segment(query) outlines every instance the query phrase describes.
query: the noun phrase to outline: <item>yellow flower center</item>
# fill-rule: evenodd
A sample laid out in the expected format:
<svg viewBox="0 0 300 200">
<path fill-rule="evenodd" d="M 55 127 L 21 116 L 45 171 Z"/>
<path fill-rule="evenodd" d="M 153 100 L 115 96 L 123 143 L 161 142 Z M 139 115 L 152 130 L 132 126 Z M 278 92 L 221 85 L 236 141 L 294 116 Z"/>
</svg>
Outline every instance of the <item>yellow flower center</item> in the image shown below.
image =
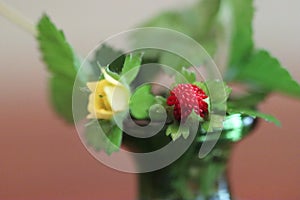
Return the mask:
<svg viewBox="0 0 300 200">
<path fill-rule="evenodd" d="M 130 94 L 128 89 L 119 82 L 106 74 L 106 79 L 101 80 L 97 82 L 87 82 L 87 86 L 92 93 L 90 94 L 88 108 L 89 114 L 86 118 L 108 119 L 111 119 L 114 113 L 126 110 L 128 107 L 129 98 Z"/>
<path fill-rule="evenodd" d="M 112 117 L 113 113 L 110 105 L 108 101 L 106 93 L 104 91 L 104 87 L 107 86 L 112 85 L 106 80 L 101 80 L 100 82 L 96 82 L 88 83 L 88 86 L 89 88 L 92 92 L 89 97 L 89 101 L 88 110 L 90 113 L 87 117 L 90 118 L 109 119 Z"/>
</svg>

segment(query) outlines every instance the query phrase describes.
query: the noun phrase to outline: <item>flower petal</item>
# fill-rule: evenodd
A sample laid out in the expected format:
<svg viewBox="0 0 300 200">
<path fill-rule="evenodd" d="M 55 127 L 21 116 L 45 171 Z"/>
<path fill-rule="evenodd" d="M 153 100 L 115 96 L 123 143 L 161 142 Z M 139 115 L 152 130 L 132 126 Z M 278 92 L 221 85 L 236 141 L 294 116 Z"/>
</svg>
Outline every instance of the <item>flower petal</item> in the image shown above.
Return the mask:
<svg viewBox="0 0 300 200">
<path fill-rule="evenodd" d="M 95 82 L 87 82 L 87 84 L 86 84 L 90 91 L 93 92 L 94 92 L 97 86 L 98 82 L 97 81 Z"/>
<path fill-rule="evenodd" d="M 89 119 L 95 119 L 93 118 L 102 119 L 111 119 L 113 115 L 113 112 L 112 111 L 108 111 L 104 109 L 100 109 L 98 110 L 94 111 L 96 112 L 92 112 L 86 117 Z"/>
<path fill-rule="evenodd" d="M 123 111 L 127 109 L 128 108 L 129 98 L 130 96 L 129 91 L 126 87 L 122 86 L 114 86 L 116 87 L 110 86 L 106 86 L 105 88 L 104 86 L 104 91 L 106 94 L 108 101 L 109 102 L 111 107 L 114 112 Z"/>
<path fill-rule="evenodd" d="M 108 74 L 104 68 L 101 68 L 101 72 L 103 73 L 105 79 L 109 82 L 114 85 L 123 85 L 118 81 L 116 80 Z"/>
<path fill-rule="evenodd" d="M 94 93 L 93 93 L 89 95 L 89 102 L 87 108 L 89 112 L 90 113 L 94 113 L 95 107 L 95 102 Z"/>
</svg>

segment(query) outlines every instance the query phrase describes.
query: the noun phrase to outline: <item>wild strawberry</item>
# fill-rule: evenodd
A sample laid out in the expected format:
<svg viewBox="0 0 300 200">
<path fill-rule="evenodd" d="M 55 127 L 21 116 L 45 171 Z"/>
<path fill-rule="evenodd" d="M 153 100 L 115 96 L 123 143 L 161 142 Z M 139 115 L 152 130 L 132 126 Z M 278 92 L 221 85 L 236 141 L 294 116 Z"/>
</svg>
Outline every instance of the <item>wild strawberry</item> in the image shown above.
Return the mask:
<svg viewBox="0 0 300 200">
<path fill-rule="evenodd" d="M 176 120 L 186 120 L 193 110 L 198 115 L 203 118 L 207 117 L 208 111 L 208 104 L 203 100 L 208 97 L 203 90 L 196 86 L 197 85 L 189 84 L 178 84 L 177 86 L 170 91 L 170 95 L 167 99 L 167 103 L 169 106 L 173 106 L 174 104 L 174 108 L 173 113 Z"/>
</svg>

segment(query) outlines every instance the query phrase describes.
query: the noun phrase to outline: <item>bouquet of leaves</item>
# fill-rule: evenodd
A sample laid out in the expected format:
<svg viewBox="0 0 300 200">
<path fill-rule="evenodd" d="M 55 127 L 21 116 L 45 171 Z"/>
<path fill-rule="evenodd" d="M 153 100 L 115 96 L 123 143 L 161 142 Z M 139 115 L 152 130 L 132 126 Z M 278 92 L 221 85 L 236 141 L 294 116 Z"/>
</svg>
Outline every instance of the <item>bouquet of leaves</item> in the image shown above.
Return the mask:
<svg viewBox="0 0 300 200">
<path fill-rule="evenodd" d="M 207 87 L 207 82 L 197 80 L 195 73 L 189 69 L 190 65 L 184 59 L 176 58 L 170 54 L 162 52 L 151 54 L 140 52 L 123 53 L 116 49 L 103 45 L 97 52 L 107 56 L 98 59 L 96 52 L 94 60 L 84 63 L 93 66 L 93 75 L 99 78 L 93 82 L 87 82 L 86 76 L 81 78 L 82 84 L 90 93 L 82 98 L 82 103 L 86 109 L 86 113 L 84 117 L 88 119 L 87 130 L 93 129 L 92 124 L 95 122 L 100 123 L 103 128 L 103 135 L 95 135 L 87 131 L 86 136 L 89 144 L 96 150 L 104 149 L 109 155 L 114 151 L 118 151 L 122 143 L 122 129 L 115 123 L 114 116 L 120 116 L 124 120 L 128 119 L 128 115 L 136 120 L 148 120 L 151 113 L 161 119 L 160 108 L 167 110 L 165 136 L 175 140 L 181 137 L 188 138 L 191 125 L 196 122 L 200 124 L 198 132 L 204 133 L 211 131 L 208 125 L 212 117 L 210 92 Z M 290 75 L 277 59 L 273 57 L 265 50 L 255 48 L 252 36 L 252 22 L 254 10 L 252 0 L 241 1 L 235 0 L 204 0 L 197 2 L 194 6 L 178 11 L 171 11 L 165 12 L 143 23 L 138 27 L 162 27 L 178 31 L 187 35 L 202 45 L 208 53 L 223 70 L 223 82 L 210 83 L 222 85 L 225 93 L 223 100 L 226 100 L 226 114 L 241 114 L 261 118 L 279 125 L 279 121 L 275 117 L 257 111 L 257 105 L 265 99 L 271 92 L 279 92 L 300 98 L 300 86 Z M 30 26 L 20 18 L 12 17 L 17 23 L 26 28 L 36 36 L 43 59 L 51 75 L 49 82 L 52 104 L 57 113 L 68 122 L 73 123 L 72 100 L 73 86 L 79 69 L 83 63 L 81 58 L 67 41 L 62 31 L 57 28 L 47 15 L 43 15 L 35 27 Z M 130 88 L 131 82 L 135 81 L 142 65 L 154 61 L 171 67 L 183 77 L 183 79 L 173 74 L 175 80 L 172 87 L 168 92 L 161 94 L 155 94 L 150 84 L 135 88 Z M 237 84 L 243 88 L 243 92 L 237 92 L 229 86 Z M 119 55 L 117 60 L 108 63 L 105 59 L 114 57 Z M 179 41 L 176 45 L 189 52 L 189 47 L 181 45 Z M 7 10 L 1 5 L 3 14 L 9 17 Z M 128 71 L 132 72 L 130 77 L 122 78 Z M 163 42 L 167 39 L 162 37 L 156 39 Z M 155 103 L 159 107 L 152 107 Z M 148 38 L 140 38 L 144 41 Z M 183 126 L 178 125 L 183 122 Z"/>
<path fill-rule="evenodd" d="M 260 118 L 280 126 L 279 121 L 271 115 L 259 112 L 256 107 L 271 93 L 278 92 L 295 97 L 300 97 L 300 86 L 291 76 L 278 60 L 265 50 L 256 48 L 253 41 L 252 23 L 254 11 L 252 0 L 204 0 L 196 2 L 193 6 L 177 11 L 167 11 L 139 25 L 139 27 L 162 27 L 187 35 L 203 47 L 222 72 L 222 79 L 216 80 L 202 80 L 197 73 L 196 66 L 181 57 L 165 51 L 156 51 L 136 50 L 129 53 L 105 44 L 99 46 L 91 59 L 82 59 L 68 42 L 61 30 L 57 28 L 47 15 L 43 15 L 36 25 L 33 25 L 4 4 L 0 2 L 0 13 L 34 35 L 39 45 L 42 58 L 45 63 L 50 74 L 49 83 L 49 89 L 52 105 L 59 116 L 69 123 L 84 121 L 84 142 L 95 152 L 104 152 L 109 155 L 122 150 L 121 145 L 125 144 L 130 147 L 137 147 L 148 152 L 169 143 L 174 143 L 180 141 L 202 142 L 206 140 L 218 140 L 233 142 L 240 140 L 248 133 L 255 118 Z M 170 170 L 164 170 L 157 172 L 160 178 L 165 175 L 168 179 L 171 171 L 172 183 L 170 193 L 180 199 L 191 199 L 191 193 L 183 188 L 188 188 L 187 180 L 189 176 L 186 168 L 193 166 L 191 151 L 186 151 L 185 156 L 168 166 Z M 197 171 L 200 175 L 201 189 L 205 198 L 212 196 L 214 192 L 215 180 L 223 173 L 229 153 L 227 144 L 225 141 L 225 147 L 221 146 L 221 154 L 215 163 L 214 155 L 206 157 L 200 165 L 201 172 Z M 133 47 L 142 43 L 167 43 L 171 48 L 178 49 L 182 52 L 189 52 L 193 50 L 190 46 L 180 40 L 170 41 L 169 35 L 162 34 L 154 38 L 146 34 L 132 34 L 132 38 L 137 38 L 136 43 L 132 43 Z M 152 63 L 170 67 L 147 73 L 147 77 L 155 78 L 164 73 L 163 79 L 169 79 L 169 88 L 162 89 L 152 84 L 139 84 L 146 78 L 143 66 Z M 125 133 L 129 132 L 138 136 L 146 137 L 147 131 L 138 131 L 145 126 L 160 129 L 150 143 L 152 147 L 148 148 L 149 143 L 129 137 Z M 153 182 L 154 187 L 166 187 L 162 183 Z M 141 189 L 145 193 L 152 188 L 147 186 Z M 240 121 L 235 121 L 229 116 L 238 116 Z M 227 131 L 238 127 L 238 132 Z M 204 56 L 196 53 L 195 57 Z M 216 138 L 215 131 L 220 132 Z M 245 117 L 252 120 L 245 121 Z"/>
</svg>

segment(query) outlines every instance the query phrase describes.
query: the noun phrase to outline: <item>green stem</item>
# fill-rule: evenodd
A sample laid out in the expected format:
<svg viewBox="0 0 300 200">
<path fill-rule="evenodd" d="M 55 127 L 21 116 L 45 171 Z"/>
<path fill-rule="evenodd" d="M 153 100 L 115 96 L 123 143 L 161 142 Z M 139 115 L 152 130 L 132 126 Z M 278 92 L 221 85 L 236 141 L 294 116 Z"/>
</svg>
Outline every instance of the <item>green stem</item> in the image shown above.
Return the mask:
<svg viewBox="0 0 300 200">
<path fill-rule="evenodd" d="M 38 35 L 37 34 L 37 30 L 35 26 L 29 19 L 24 16 L 19 12 L 17 10 L 1 1 L 0 2 L 0 15 L 7 19 L 18 26 L 25 31 L 26 31 L 34 36 Z"/>
</svg>

